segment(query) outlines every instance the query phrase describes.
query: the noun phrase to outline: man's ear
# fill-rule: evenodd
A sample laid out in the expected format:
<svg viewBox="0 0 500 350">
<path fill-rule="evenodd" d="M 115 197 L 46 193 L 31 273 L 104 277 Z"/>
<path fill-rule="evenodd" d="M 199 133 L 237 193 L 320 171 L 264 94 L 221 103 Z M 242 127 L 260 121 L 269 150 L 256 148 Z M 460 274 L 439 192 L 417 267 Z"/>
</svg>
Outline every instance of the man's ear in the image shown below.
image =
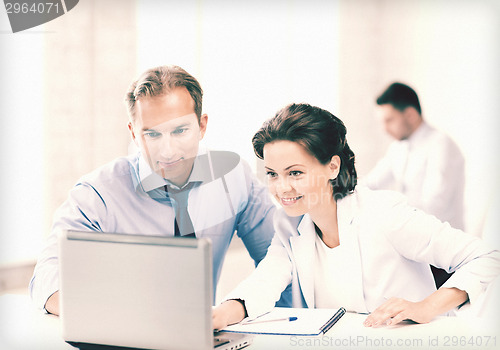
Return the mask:
<svg viewBox="0 0 500 350">
<path fill-rule="evenodd" d="M 134 142 L 137 146 L 139 146 L 138 141 L 135 134 L 134 129 L 132 122 L 129 122 L 128 124 L 128 128 L 132 138 Z"/>
<path fill-rule="evenodd" d="M 411 106 L 407 106 L 403 111 L 403 113 L 406 119 L 412 121 L 410 122 L 414 122 L 420 119 L 421 117 L 417 110 L 413 107 Z"/>
<path fill-rule="evenodd" d="M 200 140 L 203 139 L 204 136 L 207 128 L 208 119 L 208 115 L 206 114 L 202 114 L 200 118 L 199 124 L 200 130 Z"/>
<path fill-rule="evenodd" d="M 341 164 L 341 160 L 339 156 L 338 155 L 334 155 L 331 159 L 328 166 L 329 166 L 330 174 L 329 178 L 332 180 L 336 179 L 340 171 Z"/>
</svg>

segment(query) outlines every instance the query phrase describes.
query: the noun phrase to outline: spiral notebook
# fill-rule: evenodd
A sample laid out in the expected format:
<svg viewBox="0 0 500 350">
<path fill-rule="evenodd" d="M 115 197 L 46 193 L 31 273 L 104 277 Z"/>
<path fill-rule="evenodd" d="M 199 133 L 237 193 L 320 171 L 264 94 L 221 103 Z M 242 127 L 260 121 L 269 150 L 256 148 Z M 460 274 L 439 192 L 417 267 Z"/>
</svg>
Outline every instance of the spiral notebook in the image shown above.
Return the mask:
<svg viewBox="0 0 500 350">
<path fill-rule="evenodd" d="M 346 311 L 344 308 L 334 309 L 319 309 L 297 308 L 285 308 L 276 307 L 272 311 L 252 320 L 244 320 L 237 324 L 226 327 L 223 331 L 241 333 L 264 334 L 284 335 L 313 336 L 324 334 L 339 321 Z"/>
</svg>

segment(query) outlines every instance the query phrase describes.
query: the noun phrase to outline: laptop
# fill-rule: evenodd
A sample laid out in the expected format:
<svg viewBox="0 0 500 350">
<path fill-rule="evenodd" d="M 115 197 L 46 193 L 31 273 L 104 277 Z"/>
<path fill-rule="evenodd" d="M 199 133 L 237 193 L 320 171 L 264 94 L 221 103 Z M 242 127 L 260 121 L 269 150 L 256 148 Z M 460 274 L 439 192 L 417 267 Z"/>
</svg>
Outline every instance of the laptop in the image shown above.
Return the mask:
<svg viewBox="0 0 500 350">
<path fill-rule="evenodd" d="M 176 350 L 190 349 L 213 350 L 240 349 L 252 343 L 252 335 L 214 332 L 212 326 L 212 304 L 213 300 L 212 275 L 212 252 L 211 241 L 205 238 L 198 239 L 177 237 L 165 237 L 109 233 L 70 231 L 61 231 L 59 238 L 60 268 L 60 312 L 63 340 L 76 347 L 98 349 L 112 347 Z"/>
</svg>

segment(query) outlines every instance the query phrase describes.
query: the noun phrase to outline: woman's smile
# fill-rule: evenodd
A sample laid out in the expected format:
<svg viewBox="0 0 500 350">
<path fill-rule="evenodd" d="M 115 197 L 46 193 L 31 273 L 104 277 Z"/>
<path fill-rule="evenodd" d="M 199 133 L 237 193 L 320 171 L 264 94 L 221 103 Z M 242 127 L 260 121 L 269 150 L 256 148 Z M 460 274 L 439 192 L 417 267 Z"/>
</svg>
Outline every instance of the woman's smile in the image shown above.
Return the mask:
<svg viewBox="0 0 500 350">
<path fill-rule="evenodd" d="M 283 197 L 279 198 L 282 205 L 285 206 L 289 206 L 294 204 L 299 200 L 303 198 L 303 196 L 298 196 L 294 197 Z"/>
</svg>

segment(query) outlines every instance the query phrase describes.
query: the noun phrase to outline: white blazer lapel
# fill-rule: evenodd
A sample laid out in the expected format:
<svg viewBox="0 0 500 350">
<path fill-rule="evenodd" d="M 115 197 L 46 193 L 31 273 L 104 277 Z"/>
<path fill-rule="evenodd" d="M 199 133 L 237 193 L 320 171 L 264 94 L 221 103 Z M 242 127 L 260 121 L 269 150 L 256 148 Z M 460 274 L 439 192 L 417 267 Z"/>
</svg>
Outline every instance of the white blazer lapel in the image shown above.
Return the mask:
<svg viewBox="0 0 500 350">
<path fill-rule="evenodd" d="M 347 284 L 351 286 L 352 290 L 351 295 L 350 305 L 345 305 L 355 310 L 366 310 L 366 304 L 364 300 L 362 268 L 359 241 L 359 234 L 355 220 L 357 206 L 357 202 L 354 193 L 337 202 L 337 214 L 339 233 L 340 244 L 351 253 L 351 257 L 350 261 L 346 262 L 346 268 L 348 268 L 350 272 L 348 276 L 350 280 Z"/>
<path fill-rule="evenodd" d="M 302 219 L 298 227 L 299 236 L 291 237 L 290 242 L 291 248 L 296 264 L 299 282 L 307 307 L 312 308 L 314 307 L 314 272 L 315 250 L 315 238 L 316 234 L 313 222 L 307 213 Z"/>
</svg>

